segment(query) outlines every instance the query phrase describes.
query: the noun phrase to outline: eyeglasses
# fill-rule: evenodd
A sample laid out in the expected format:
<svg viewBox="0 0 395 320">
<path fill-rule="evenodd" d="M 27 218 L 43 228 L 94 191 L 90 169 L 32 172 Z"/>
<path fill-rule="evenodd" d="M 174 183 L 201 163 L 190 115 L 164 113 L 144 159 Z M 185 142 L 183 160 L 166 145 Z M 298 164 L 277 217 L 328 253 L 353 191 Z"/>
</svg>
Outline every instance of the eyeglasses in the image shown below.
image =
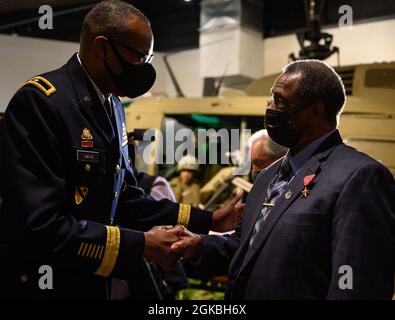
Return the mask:
<svg viewBox="0 0 395 320">
<path fill-rule="evenodd" d="M 107 40 L 109 41 L 118 44 L 118 45 L 127 49 L 131 51 L 138 57 L 139 61 L 138 63 L 141 64 L 151 63 L 154 57 L 154 55 L 152 54 L 146 54 L 138 50 L 123 43 L 116 39 L 112 38 Z"/>
<path fill-rule="evenodd" d="M 284 99 L 276 97 L 272 97 L 267 103 L 267 108 L 273 108 L 273 104 L 275 106 L 276 106 L 274 109 L 281 111 L 286 111 L 291 113 L 292 114 L 297 113 L 302 110 L 311 105 L 311 102 L 305 104 L 301 107 L 296 106 L 298 105 L 287 103 L 289 102 L 284 101 Z"/>
<path fill-rule="evenodd" d="M 268 107 L 272 107 L 273 105 L 277 107 L 274 109 L 283 110 L 291 110 L 297 107 L 293 104 L 290 104 L 283 99 L 278 97 L 273 97 L 268 101 L 267 106 Z"/>
</svg>

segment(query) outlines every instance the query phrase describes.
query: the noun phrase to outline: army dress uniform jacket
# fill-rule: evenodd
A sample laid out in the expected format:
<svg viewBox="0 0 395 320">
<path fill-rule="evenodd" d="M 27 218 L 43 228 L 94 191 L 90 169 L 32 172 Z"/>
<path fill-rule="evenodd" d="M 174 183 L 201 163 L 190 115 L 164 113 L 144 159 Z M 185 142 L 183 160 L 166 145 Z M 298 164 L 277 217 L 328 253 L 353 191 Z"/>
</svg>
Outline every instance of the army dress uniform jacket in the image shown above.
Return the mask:
<svg viewBox="0 0 395 320">
<path fill-rule="evenodd" d="M 391 299 L 394 285 L 395 253 L 395 181 L 388 169 L 368 156 L 343 143 L 337 130 L 329 135 L 297 173 L 274 204 L 251 246 L 250 237 L 265 200 L 267 188 L 281 165 L 282 161 L 277 161 L 258 177 L 247 198 L 242 221 L 237 227 L 235 233 L 228 237 L 204 236 L 203 254 L 193 267 L 195 273 L 216 275 L 228 271 L 228 283 L 225 299 L 322 299 Z"/>
<path fill-rule="evenodd" d="M 124 112 L 117 98 L 113 96 L 114 116 L 112 122 L 75 54 L 66 64 L 59 69 L 31 79 L 15 94 L 9 104 L 2 124 L 1 139 L 1 184 L 4 200 L 1 220 L 2 272 L 1 294 L 7 297 L 38 297 L 108 298 L 110 277 L 128 280 L 137 277 L 142 261 L 144 246 L 143 232 L 156 225 L 169 225 L 182 224 L 199 233 L 207 233 L 211 224 L 211 214 L 187 205 L 180 205 L 167 200 L 155 201 L 138 187 L 128 157 L 126 125 Z M 41 290 L 38 285 L 40 277 L 39 268 L 44 265 L 51 266 L 53 273 L 53 289 Z"/>
</svg>

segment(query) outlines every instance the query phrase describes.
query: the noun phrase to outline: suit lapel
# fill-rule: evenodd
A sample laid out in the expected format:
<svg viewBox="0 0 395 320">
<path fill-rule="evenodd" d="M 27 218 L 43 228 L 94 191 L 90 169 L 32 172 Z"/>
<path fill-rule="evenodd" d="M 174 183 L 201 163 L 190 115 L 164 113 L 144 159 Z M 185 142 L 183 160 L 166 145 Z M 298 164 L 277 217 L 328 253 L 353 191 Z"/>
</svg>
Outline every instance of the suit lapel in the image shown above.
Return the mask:
<svg viewBox="0 0 395 320">
<path fill-rule="evenodd" d="M 265 201 L 267 190 L 271 181 L 281 165 L 283 158 L 279 160 L 269 168 L 267 172 L 265 172 L 263 176 L 258 178 L 254 186 L 258 194 L 253 200 L 254 202 L 252 203 L 250 208 L 246 208 L 246 210 L 251 211 L 253 216 L 250 221 L 253 222 L 249 224 L 248 229 L 247 235 L 244 239 L 242 244 L 249 241 L 250 236 L 254 228 L 255 223 L 261 211 L 263 202 Z"/>
<path fill-rule="evenodd" d="M 237 269 L 237 264 L 243 261 L 245 252 L 248 248 L 249 239 L 253 229 L 258 216 L 259 216 L 264 201 L 266 196 L 267 189 L 276 172 L 277 172 L 282 162 L 283 157 L 269 167 L 262 175 L 259 175 L 253 186 L 253 188 L 250 193 L 246 201 L 247 205 L 245 209 L 245 212 L 243 220 L 243 225 L 246 224 L 246 228 L 245 236 L 242 237 L 241 242 L 233 260 L 229 270 L 233 270 Z M 251 217 L 247 216 L 251 215 Z"/>
<path fill-rule="evenodd" d="M 275 226 L 288 207 L 298 198 L 301 196 L 301 192 L 304 187 L 304 177 L 313 174 L 319 174 L 321 162 L 334 150 L 334 148 L 342 142 L 341 138 L 337 130 L 327 138 L 319 147 L 314 154 L 299 171 L 297 175 L 293 179 L 288 186 L 285 187 L 283 192 L 277 200 L 275 207 L 274 206 L 263 224 L 259 233 L 249 249 L 248 246 L 250 235 L 255 224 L 256 218 L 250 227 L 248 236 L 244 241 L 243 245 L 247 251 L 244 261 L 239 270 L 238 275 L 244 269 L 256 254 L 267 239 Z M 292 194 L 290 198 L 286 199 L 284 195 L 290 191 Z M 260 214 L 261 207 L 256 206 L 256 215 Z"/>
<path fill-rule="evenodd" d="M 76 93 L 78 97 L 80 109 L 92 125 L 107 143 L 111 145 L 111 143 L 114 138 L 114 133 L 110 122 L 105 110 L 94 89 L 93 86 L 79 62 L 76 53 L 68 62 L 66 67 L 70 75 Z"/>
<path fill-rule="evenodd" d="M 122 131 L 120 127 L 122 126 L 123 121 L 122 117 L 123 119 L 121 112 L 123 111 L 119 108 L 122 108 L 121 104 L 118 102 L 116 97 L 114 96 L 111 97 L 114 109 L 115 121 L 115 126 L 114 130 L 116 131 L 116 134 L 118 141 L 119 148 L 121 153 L 122 151 Z"/>
<path fill-rule="evenodd" d="M 268 216 L 264 222 L 260 230 L 251 246 L 247 252 L 244 261 L 242 268 L 249 262 L 263 244 L 270 234 L 276 224 L 285 211 L 296 199 L 300 197 L 302 190 L 304 186 L 303 182 L 303 178 L 308 175 L 314 174 L 318 171 L 320 164 L 318 160 L 313 158 L 309 160 L 306 164 L 293 179 L 290 184 L 285 187 L 283 192 L 277 200 L 275 206 L 271 210 Z M 286 199 L 284 195 L 289 192 L 293 193 L 290 198 Z"/>
<path fill-rule="evenodd" d="M 108 144 L 112 145 L 112 142 L 115 137 L 115 134 L 108 117 L 103 106 L 100 101 L 89 103 L 81 101 L 79 104 L 82 112 L 89 120 L 96 130 L 100 133 L 102 137 Z"/>
</svg>

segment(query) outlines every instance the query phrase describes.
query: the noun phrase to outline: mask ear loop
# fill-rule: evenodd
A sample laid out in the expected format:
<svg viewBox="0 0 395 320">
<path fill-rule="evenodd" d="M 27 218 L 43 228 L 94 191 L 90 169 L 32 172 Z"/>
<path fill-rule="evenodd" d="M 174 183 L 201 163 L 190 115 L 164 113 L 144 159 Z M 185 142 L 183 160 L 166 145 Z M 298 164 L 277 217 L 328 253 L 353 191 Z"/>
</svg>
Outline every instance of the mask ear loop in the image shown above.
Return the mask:
<svg viewBox="0 0 395 320">
<path fill-rule="evenodd" d="M 289 124 L 290 126 L 291 124 L 292 119 L 293 121 L 293 115 L 299 113 L 299 112 L 304 110 L 308 108 L 312 103 L 309 103 L 305 105 L 305 106 L 298 110 L 291 113 L 291 118 Z M 303 126 L 299 131 L 299 133 L 303 132 L 309 125 L 307 124 Z M 291 147 L 290 149 L 293 154 L 293 151 Z"/>
<path fill-rule="evenodd" d="M 110 77 L 110 79 L 118 88 L 118 89 L 122 90 L 118 81 L 117 80 L 118 76 L 119 77 L 110 67 L 106 59 L 103 59 L 105 68 Z M 112 49 L 118 60 L 118 61 L 122 69 L 122 58 L 119 53 L 115 47 L 115 46 L 111 40 L 112 39 L 107 38 L 105 39 L 109 42 L 110 46 Z M 123 72 L 123 68 L 121 71 L 122 72 L 120 76 L 121 76 Z"/>
<path fill-rule="evenodd" d="M 291 125 L 291 123 L 293 119 L 293 115 L 294 115 L 306 109 L 313 104 L 312 103 L 312 102 L 305 104 L 303 107 L 295 111 L 291 112 L 288 111 L 291 116 L 289 121 L 288 124 L 289 125 Z M 302 130 L 304 130 L 307 126 L 307 125 L 301 129 Z"/>
<path fill-rule="evenodd" d="M 311 107 L 312 102 L 310 102 L 306 104 L 301 108 L 295 111 L 289 113 L 292 115 L 299 113 L 299 112 L 304 110 L 308 108 L 310 105 Z"/>
<path fill-rule="evenodd" d="M 109 43 L 118 60 L 120 61 L 118 61 L 122 66 L 122 62 L 127 62 L 122 57 L 116 48 L 115 44 L 114 43 L 111 39 L 107 39 L 107 40 Z"/>
<path fill-rule="evenodd" d="M 116 48 L 112 40 L 108 38 L 106 38 L 106 39 L 110 45 L 111 48 L 118 60 L 118 62 L 122 68 L 122 60 L 123 60 Z M 114 72 L 110 67 L 106 59 L 104 59 L 104 63 L 107 71 L 111 76 L 111 78 L 116 77 L 118 77 L 118 75 L 114 73 Z M 120 71 L 123 72 L 123 71 L 124 70 Z"/>
</svg>

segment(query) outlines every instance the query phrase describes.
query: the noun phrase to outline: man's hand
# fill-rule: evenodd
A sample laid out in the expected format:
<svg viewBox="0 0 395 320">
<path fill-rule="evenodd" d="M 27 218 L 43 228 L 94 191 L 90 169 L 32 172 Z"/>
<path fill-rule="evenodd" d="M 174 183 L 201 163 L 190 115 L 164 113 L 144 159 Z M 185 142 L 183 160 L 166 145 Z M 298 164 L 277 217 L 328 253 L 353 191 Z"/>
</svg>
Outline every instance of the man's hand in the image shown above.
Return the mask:
<svg viewBox="0 0 395 320">
<path fill-rule="evenodd" d="M 177 226 L 173 228 L 172 226 L 157 226 L 148 231 L 144 233 L 145 239 L 144 258 L 152 262 L 159 264 L 164 270 L 168 271 L 173 270 L 175 262 L 179 259 L 180 256 L 172 253 L 170 249 L 171 245 L 181 239 L 179 235 L 184 232 L 184 228 L 181 226 Z"/>
<path fill-rule="evenodd" d="M 237 224 L 240 220 L 242 216 L 244 207 L 245 206 L 241 201 L 243 196 L 243 192 L 241 191 L 225 206 L 213 212 L 212 219 L 212 223 L 211 230 L 218 232 L 226 232 L 234 230 Z"/>
<path fill-rule="evenodd" d="M 178 235 L 180 240 L 172 245 L 170 249 L 171 252 L 176 255 L 181 256 L 186 259 L 193 257 L 197 257 L 201 252 L 203 243 L 202 242 L 202 238 L 198 235 L 191 232 L 185 228 L 181 227 L 183 229 L 177 229 Z"/>
</svg>

